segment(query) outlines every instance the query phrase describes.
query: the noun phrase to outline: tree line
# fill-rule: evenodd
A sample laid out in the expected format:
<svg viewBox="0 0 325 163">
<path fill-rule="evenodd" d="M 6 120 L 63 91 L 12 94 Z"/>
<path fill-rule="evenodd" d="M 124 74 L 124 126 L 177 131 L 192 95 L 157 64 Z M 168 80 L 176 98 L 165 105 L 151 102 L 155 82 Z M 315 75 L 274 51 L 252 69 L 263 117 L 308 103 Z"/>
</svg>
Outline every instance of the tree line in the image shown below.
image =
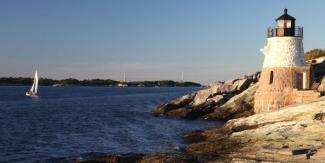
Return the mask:
<svg viewBox="0 0 325 163">
<path fill-rule="evenodd" d="M 305 53 L 305 60 L 310 60 L 325 56 L 325 49 L 313 49 Z"/>
<path fill-rule="evenodd" d="M 118 86 L 119 83 L 125 83 L 109 79 L 94 79 L 80 80 L 72 78 L 57 80 L 45 78 L 41 78 L 39 81 L 39 85 L 46 86 L 51 86 L 55 85 L 64 86 L 112 86 L 110 87 Z M 202 86 L 198 83 L 192 82 L 180 82 L 169 80 L 163 80 L 161 81 L 142 81 L 124 82 L 130 87 L 153 87 L 157 86 L 162 87 L 197 87 Z M 17 77 L 4 77 L 0 78 L 0 85 L 32 85 L 33 81 L 33 79 L 31 78 Z"/>
</svg>

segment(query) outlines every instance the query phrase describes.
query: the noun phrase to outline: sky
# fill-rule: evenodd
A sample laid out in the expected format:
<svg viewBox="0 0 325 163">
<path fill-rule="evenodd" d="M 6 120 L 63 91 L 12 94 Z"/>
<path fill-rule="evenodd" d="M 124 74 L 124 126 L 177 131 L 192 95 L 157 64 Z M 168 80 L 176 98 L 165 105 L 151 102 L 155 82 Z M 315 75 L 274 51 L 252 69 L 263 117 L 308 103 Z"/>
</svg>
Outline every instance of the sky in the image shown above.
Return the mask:
<svg viewBox="0 0 325 163">
<path fill-rule="evenodd" d="M 57 79 L 70 78 L 85 79 L 96 78 L 122 80 L 124 71 L 128 81 L 151 80 L 180 80 L 182 71 L 184 74 L 184 80 L 199 82 L 205 84 L 217 80 L 221 81 L 240 77 L 260 70 L 263 63 L 263 54 L 259 51 L 266 43 L 266 30 L 268 26 L 274 26 L 276 18 L 283 14 L 283 9 L 288 7 L 288 13 L 296 18 L 296 25 L 304 26 L 304 45 L 305 51 L 315 48 L 324 48 L 325 38 L 325 9 L 324 11 L 325 1 L 319 0 L 275 0 L 271 1 L 253 0 L 134 0 L 0 0 L 0 77 L 31 77 L 36 68 L 41 77 Z"/>
</svg>

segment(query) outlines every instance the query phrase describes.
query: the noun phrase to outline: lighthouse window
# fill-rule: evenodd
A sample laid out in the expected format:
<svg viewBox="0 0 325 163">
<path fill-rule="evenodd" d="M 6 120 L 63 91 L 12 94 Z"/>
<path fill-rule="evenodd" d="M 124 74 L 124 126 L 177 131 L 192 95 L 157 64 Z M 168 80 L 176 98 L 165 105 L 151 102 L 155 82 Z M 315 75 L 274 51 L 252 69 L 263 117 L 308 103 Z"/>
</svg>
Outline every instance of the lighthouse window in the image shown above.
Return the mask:
<svg viewBox="0 0 325 163">
<path fill-rule="evenodd" d="M 291 20 L 278 20 L 278 27 L 281 28 L 291 28 Z"/>
<path fill-rule="evenodd" d="M 274 75 L 272 70 L 270 73 L 269 85 L 270 84 L 274 83 L 273 82 Z"/>
</svg>

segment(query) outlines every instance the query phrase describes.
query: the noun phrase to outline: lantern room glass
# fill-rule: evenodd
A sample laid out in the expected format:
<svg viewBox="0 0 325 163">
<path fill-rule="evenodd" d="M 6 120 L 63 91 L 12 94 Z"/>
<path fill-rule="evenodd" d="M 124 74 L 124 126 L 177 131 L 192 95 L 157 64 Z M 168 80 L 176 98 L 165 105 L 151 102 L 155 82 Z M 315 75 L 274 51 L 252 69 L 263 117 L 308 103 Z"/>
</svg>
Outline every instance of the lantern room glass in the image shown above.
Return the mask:
<svg viewBox="0 0 325 163">
<path fill-rule="evenodd" d="M 291 28 L 291 20 L 278 20 L 277 23 L 278 28 Z"/>
</svg>

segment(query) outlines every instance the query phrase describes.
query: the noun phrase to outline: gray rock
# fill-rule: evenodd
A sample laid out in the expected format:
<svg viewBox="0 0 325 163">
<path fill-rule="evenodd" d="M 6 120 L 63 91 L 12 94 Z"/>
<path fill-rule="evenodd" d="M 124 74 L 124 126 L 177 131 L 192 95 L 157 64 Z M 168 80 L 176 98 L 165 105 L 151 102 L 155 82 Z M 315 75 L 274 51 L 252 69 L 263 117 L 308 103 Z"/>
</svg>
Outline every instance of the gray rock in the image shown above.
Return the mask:
<svg viewBox="0 0 325 163">
<path fill-rule="evenodd" d="M 256 75 L 256 80 L 258 81 L 261 75 L 261 72 L 257 72 Z"/>
<path fill-rule="evenodd" d="M 238 100 L 230 107 L 222 107 L 228 100 L 249 88 L 250 86 L 254 87 L 254 85 L 258 80 L 260 73 L 261 72 L 257 72 L 250 75 L 246 75 L 244 78 L 238 79 L 229 80 L 224 82 L 214 82 L 210 84 L 208 88 L 200 90 L 195 93 L 189 94 L 176 99 L 169 102 L 169 103 L 158 106 L 153 112 L 153 115 L 157 116 L 164 115 L 171 117 L 184 118 L 194 119 L 203 117 L 215 111 L 215 108 L 225 108 L 224 110 L 220 109 L 217 116 L 211 117 L 217 119 L 231 119 L 234 117 L 241 117 L 253 114 L 251 111 L 252 106 L 250 102 L 252 100 Z M 238 114 L 228 111 L 230 110 L 240 110 Z M 221 114 L 230 112 L 226 116 L 221 116 Z"/>
<path fill-rule="evenodd" d="M 221 94 L 229 94 L 233 92 L 232 85 L 224 85 L 222 86 L 221 86 L 218 93 Z"/>
<path fill-rule="evenodd" d="M 190 93 L 192 94 L 188 94 L 173 100 L 168 103 L 158 106 L 157 108 L 153 110 L 152 114 L 155 116 L 157 116 L 165 114 L 173 110 L 188 106 L 193 100 L 196 94 L 197 93 Z"/>
<path fill-rule="evenodd" d="M 217 104 L 222 100 L 224 99 L 224 96 L 220 95 L 216 95 L 218 96 L 215 96 L 206 100 L 209 102 L 210 101 L 213 101 Z"/>
<path fill-rule="evenodd" d="M 231 79 L 233 80 L 228 80 L 223 83 L 226 85 L 233 85 L 235 81 L 239 80 L 237 79 Z"/>
<path fill-rule="evenodd" d="M 195 93 L 190 93 L 192 94 L 188 94 L 181 97 L 173 100 L 169 102 L 176 105 L 183 105 L 181 104 L 185 105 L 184 104 L 186 105 L 192 101 L 193 101 L 194 97 L 195 97 Z"/>
<path fill-rule="evenodd" d="M 235 118 L 251 116 L 254 112 L 253 108 L 254 104 L 254 95 L 258 87 L 258 83 L 252 86 L 241 93 L 231 98 L 226 103 L 219 107 L 219 106 L 216 107 L 213 113 L 208 114 L 205 119 L 216 120 L 227 120 Z"/>
<path fill-rule="evenodd" d="M 260 72 L 256 72 L 252 74 L 245 77 L 246 79 L 250 79 L 253 80 L 254 83 L 258 81 L 260 77 Z"/>
<path fill-rule="evenodd" d="M 232 84 L 228 84 L 217 82 L 213 83 L 210 86 L 211 89 L 213 94 L 224 94 L 231 93 L 233 92 L 232 88 Z"/>
<path fill-rule="evenodd" d="M 195 105 L 193 105 L 186 107 L 173 110 L 172 110 L 164 115 L 169 117 L 180 118 L 193 119 L 197 119 L 203 116 L 213 112 L 216 104 L 214 101 L 208 101 L 201 104 L 193 106 Z"/>
<path fill-rule="evenodd" d="M 252 81 L 251 79 L 244 79 L 246 78 L 238 80 L 232 85 L 232 90 L 237 91 L 243 91 L 249 87 L 251 85 Z"/>
<path fill-rule="evenodd" d="M 198 91 L 195 97 L 194 98 L 192 105 L 199 105 L 207 101 L 207 99 L 211 97 L 213 93 L 212 90 L 213 89 L 208 88 L 206 89 L 205 89 Z"/>
<path fill-rule="evenodd" d="M 216 93 L 219 92 L 220 87 L 224 84 L 223 83 L 218 81 L 214 82 L 212 82 L 209 86 L 209 87 L 212 91 L 212 93 Z"/>
</svg>

